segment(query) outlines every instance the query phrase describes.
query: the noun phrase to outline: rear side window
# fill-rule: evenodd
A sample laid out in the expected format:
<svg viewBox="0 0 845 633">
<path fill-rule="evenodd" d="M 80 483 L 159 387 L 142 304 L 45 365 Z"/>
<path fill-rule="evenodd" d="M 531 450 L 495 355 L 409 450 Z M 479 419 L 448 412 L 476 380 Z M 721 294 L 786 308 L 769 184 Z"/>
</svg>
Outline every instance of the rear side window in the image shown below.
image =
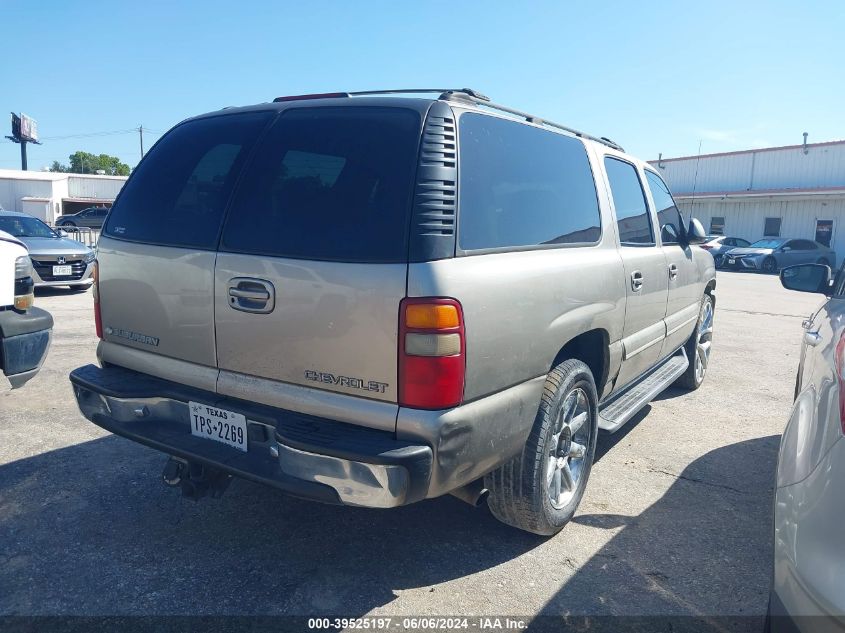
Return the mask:
<svg viewBox="0 0 845 633">
<path fill-rule="evenodd" d="M 225 207 L 231 194 L 235 180 L 248 153 L 271 115 L 268 111 L 218 116 L 186 122 L 176 127 L 157 143 L 127 182 L 112 210 L 104 232 L 108 235 L 126 240 L 210 250 L 215 248 Z"/>
<path fill-rule="evenodd" d="M 655 240 L 650 216 L 641 182 L 636 169 L 632 164 L 607 156 L 604 161 L 616 215 L 620 242 L 624 246 L 655 246 Z"/>
<path fill-rule="evenodd" d="M 513 121 L 467 112 L 459 120 L 460 159 L 459 172 L 459 246 L 465 250 L 597 242 L 602 234 L 595 186 L 585 147 L 580 140 Z"/>
<path fill-rule="evenodd" d="M 421 120 L 418 112 L 403 108 L 361 107 L 298 108 L 286 111 L 259 144 L 254 161 L 248 169 L 225 224 L 221 248 L 227 251 L 314 260 L 387 263 L 407 261 L 407 230 L 418 152 Z"/>
</svg>

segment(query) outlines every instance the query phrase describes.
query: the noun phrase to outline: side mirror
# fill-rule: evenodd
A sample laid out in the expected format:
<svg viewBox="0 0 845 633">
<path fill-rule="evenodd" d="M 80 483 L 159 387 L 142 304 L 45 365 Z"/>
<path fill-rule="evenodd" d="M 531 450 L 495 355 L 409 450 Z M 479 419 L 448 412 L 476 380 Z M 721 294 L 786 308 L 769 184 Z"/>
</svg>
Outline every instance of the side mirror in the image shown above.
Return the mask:
<svg viewBox="0 0 845 633">
<path fill-rule="evenodd" d="M 701 244 L 706 242 L 707 240 L 706 234 L 702 225 L 696 218 L 691 218 L 686 233 L 686 240 L 688 244 Z"/>
<path fill-rule="evenodd" d="M 58 236 L 61 238 L 63 238 L 68 237 L 69 233 L 62 229 L 58 229 L 57 232 Z"/>
<path fill-rule="evenodd" d="M 781 282 L 784 288 L 803 292 L 818 293 L 826 295 L 830 295 L 831 281 L 831 270 L 829 266 L 820 264 L 801 264 L 787 267 L 781 270 L 780 277 Z"/>
</svg>

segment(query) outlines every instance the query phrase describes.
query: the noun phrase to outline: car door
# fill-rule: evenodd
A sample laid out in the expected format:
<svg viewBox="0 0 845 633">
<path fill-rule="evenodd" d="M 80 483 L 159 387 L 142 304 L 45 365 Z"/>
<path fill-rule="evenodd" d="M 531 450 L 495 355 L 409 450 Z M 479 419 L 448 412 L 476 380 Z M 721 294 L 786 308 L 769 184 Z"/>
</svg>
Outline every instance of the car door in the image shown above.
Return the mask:
<svg viewBox="0 0 845 633">
<path fill-rule="evenodd" d="M 795 257 L 795 263 L 815 263 L 819 258 L 819 250 L 815 242 L 808 240 L 794 240 L 795 245 L 796 245 L 794 253 Z"/>
<path fill-rule="evenodd" d="M 684 225 L 683 219 L 665 183 L 659 175 L 646 168 L 645 177 L 660 231 L 661 248 L 666 259 L 667 267 L 665 271 L 668 282 L 668 296 L 665 313 L 666 337 L 660 356 L 664 358 L 672 354 L 687 341 L 697 321 L 701 304 L 703 289 L 697 264 L 691 246 L 683 243 Z"/>
<path fill-rule="evenodd" d="M 665 334 L 664 318 L 668 293 L 668 278 L 666 258 L 656 239 L 654 218 L 649 210 L 639 171 L 634 165 L 618 157 L 607 155 L 604 160 L 612 205 L 615 214 L 620 245 L 620 253 L 626 274 L 626 309 L 623 333 L 623 356 L 620 371 L 615 384 L 617 388 L 629 383 L 651 367 L 658 360 Z"/>
<path fill-rule="evenodd" d="M 100 229 L 103 224 L 108 212 L 108 209 L 104 207 L 98 207 L 93 210 L 90 219 L 90 224 L 88 224 L 91 228 Z"/>
<path fill-rule="evenodd" d="M 86 209 L 78 214 L 76 222 L 77 226 L 84 227 L 90 227 L 92 218 L 92 209 Z"/>
</svg>

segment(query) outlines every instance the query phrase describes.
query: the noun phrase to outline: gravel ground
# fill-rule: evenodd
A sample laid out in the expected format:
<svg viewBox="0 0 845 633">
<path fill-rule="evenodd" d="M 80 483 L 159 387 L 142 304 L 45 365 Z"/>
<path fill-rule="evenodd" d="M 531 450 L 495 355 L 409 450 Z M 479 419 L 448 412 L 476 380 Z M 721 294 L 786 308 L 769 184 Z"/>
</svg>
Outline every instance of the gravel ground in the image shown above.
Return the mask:
<svg viewBox="0 0 845 633">
<path fill-rule="evenodd" d="M 772 486 L 779 435 L 788 417 L 799 353 L 800 321 L 822 302 L 818 296 L 784 291 L 775 277 L 721 272 L 718 279 L 715 341 L 711 369 L 703 387 L 691 395 L 670 389 L 616 434 L 601 436 L 587 493 L 575 520 L 553 539 L 538 538 L 498 524 L 485 509 L 473 509 L 450 496 L 391 511 L 331 507 L 297 500 L 249 482 L 235 481 L 222 499 L 190 502 L 159 482 L 164 456 L 99 429 L 79 415 L 66 376 L 71 369 L 96 359 L 90 293 L 41 293 L 36 304 L 52 312 L 56 322 L 52 349 L 42 372 L 23 389 L 0 395 L 0 614 L 281 614 L 354 616 L 452 614 L 534 616 L 538 614 L 693 615 L 759 615 L 765 611 L 771 571 L 771 522 Z"/>
</svg>

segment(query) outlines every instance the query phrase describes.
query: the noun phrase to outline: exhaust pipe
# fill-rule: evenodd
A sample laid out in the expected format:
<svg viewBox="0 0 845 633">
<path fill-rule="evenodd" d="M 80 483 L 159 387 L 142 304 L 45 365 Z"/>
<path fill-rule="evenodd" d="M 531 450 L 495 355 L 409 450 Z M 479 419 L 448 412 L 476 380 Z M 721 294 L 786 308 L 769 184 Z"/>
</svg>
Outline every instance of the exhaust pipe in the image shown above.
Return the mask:
<svg viewBox="0 0 845 633">
<path fill-rule="evenodd" d="M 490 490 L 483 487 L 483 478 L 478 479 L 452 491 L 449 494 L 474 507 L 479 507 L 485 502 Z"/>
</svg>

